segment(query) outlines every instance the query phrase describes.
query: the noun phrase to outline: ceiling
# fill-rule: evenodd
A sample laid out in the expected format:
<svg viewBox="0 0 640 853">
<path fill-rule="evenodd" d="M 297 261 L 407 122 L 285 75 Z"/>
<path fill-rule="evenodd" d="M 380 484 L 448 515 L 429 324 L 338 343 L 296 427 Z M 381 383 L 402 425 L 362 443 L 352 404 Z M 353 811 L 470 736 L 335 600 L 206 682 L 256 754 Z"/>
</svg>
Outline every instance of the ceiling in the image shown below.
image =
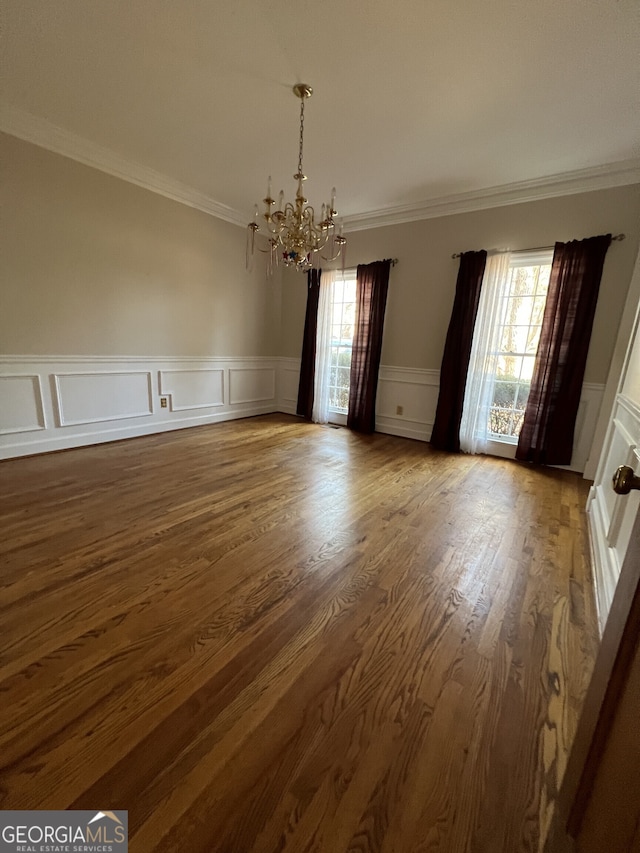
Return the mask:
<svg viewBox="0 0 640 853">
<path fill-rule="evenodd" d="M 637 0 L 382 0 L 158 0 L 2 0 L 2 127 L 14 134 L 126 176 L 201 199 L 200 206 L 233 221 L 245 222 L 265 192 L 267 174 L 292 197 L 297 159 L 299 102 L 290 91 L 296 81 L 312 84 L 315 93 L 306 106 L 305 168 L 309 201 L 320 204 L 336 185 L 339 212 L 355 222 L 359 216 L 421 211 L 431 204 L 536 186 L 550 188 L 574 178 L 605 177 L 612 184 L 640 180 L 640 5 Z"/>
</svg>

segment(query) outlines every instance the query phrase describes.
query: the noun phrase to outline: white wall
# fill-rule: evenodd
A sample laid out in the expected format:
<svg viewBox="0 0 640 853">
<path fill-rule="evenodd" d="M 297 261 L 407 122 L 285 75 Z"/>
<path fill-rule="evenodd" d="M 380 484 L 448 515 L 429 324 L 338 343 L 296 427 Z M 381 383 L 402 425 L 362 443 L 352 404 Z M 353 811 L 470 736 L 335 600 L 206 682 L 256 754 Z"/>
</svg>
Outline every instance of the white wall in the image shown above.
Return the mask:
<svg viewBox="0 0 640 853">
<path fill-rule="evenodd" d="M 0 233 L 1 284 L 0 333 L 0 455 L 13 455 L 123 437 L 267 411 L 294 411 L 306 297 L 305 277 L 287 272 L 268 281 L 259 262 L 251 275 L 244 270 L 244 229 L 9 136 L 0 134 L 0 160 L 3 166 L 3 227 Z M 509 247 L 516 250 L 609 231 L 627 233 L 627 240 L 612 245 L 607 258 L 580 410 L 573 468 L 584 471 L 613 347 L 612 329 L 618 328 L 640 234 L 640 185 L 636 185 L 350 233 L 347 265 L 388 257 L 400 258 L 391 275 L 378 399 L 377 428 L 385 432 L 428 441 L 435 413 L 441 355 L 453 301 L 458 264 L 450 255 L 464 249 Z M 168 408 L 160 409 L 160 397 L 167 396 Z"/>
<path fill-rule="evenodd" d="M 602 397 L 640 238 L 640 184 L 625 187 L 544 200 L 349 233 L 346 265 L 350 267 L 386 257 L 398 258 L 398 264 L 391 271 L 385 323 L 376 423 L 377 430 L 428 441 L 435 416 L 441 359 L 453 302 L 459 262 L 450 255 L 469 249 L 509 248 L 515 251 L 603 233 L 626 233 L 626 240 L 611 244 L 605 264 L 578 417 L 571 470 L 584 471 L 591 453 Z M 283 277 L 281 355 L 290 358 L 299 357 L 304 323 L 306 288 L 299 274 L 286 272 Z M 494 452 L 505 453 L 505 446 L 494 446 Z M 397 406 L 402 406 L 402 415 L 397 414 Z"/>
<path fill-rule="evenodd" d="M 615 340 L 611 333 L 620 322 L 640 240 L 640 184 L 532 202 L 349 233 L 346 264 L 350 267 L 384 258 L 398 258 L 399 262 L 391 271 L 382 356 L 383 364 L 430 370 L 439 370 L 454 297 L 459 262 L 450 256 L 454 253 L 468 250 L 507 248 L 516 251 L 604 233 L 626 233 L 626 240 L 612 245 L 607 253 L 585 377 L 585 382 L 605 384 Z M 299 274 L 286 271 L 283 280 L 280 356 L 299 357 L 304 323 L 305 287 Z"/>
<path fill-rule="evenodd" d="M 0 354 L 152 356 L 168 357 L 271 356 L 276 354 L 279 318 L 278 280 L 267 282 L 259 270 L 249 275 L 244 268 L 244 229 L 5 134 L 0 134 L 0 161 L 3 167 L 2 188 Z"/>
<path fill-rule="evenodd" d="M 279 279 L 267 281 L 259 267 L 251 275 L 244 270 L 244 230 L 124 181 L 1 133 L 0 158 L 3 169 L 0 244 L 0 458 L 97 442 L 276 410 L 277 345 L 280 319 Z M 159 407 L 162 396 L 167 397 L 167 409 Z"/>
</svg>

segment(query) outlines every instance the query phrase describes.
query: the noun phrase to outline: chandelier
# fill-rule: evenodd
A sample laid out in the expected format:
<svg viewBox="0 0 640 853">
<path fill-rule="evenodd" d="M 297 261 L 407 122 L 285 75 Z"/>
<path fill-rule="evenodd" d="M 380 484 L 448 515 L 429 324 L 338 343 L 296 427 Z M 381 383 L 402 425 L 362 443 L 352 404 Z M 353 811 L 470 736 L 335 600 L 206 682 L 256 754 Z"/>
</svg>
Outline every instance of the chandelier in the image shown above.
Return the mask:
<svg viewBox="0 0 640 853">
<path fill-rule="evenodd" d="M 335 189 L 333 187 L 329 203 L 323 204 L 318 223 L 314 208 L 308 204 L 303 192 L 303 183 L 307 178 L 303 171 L 304 115 L 305 100 L 311 96 L 313 91 L 309 85 L 299 83 L 293 87 L 293 92 L 300 100 L 300 123 L 298 169 L 293 177 L 297 182 L 297 189 L 294 203 L 284 201 L 284 191 L 279 191 L 278 206 L 274 211 L 276 202 L 272 197 L 271 176 L 268 180 L 267 194 L 263 201 L 265 208 L 263 214 L 256 203 L 254 219 L 247 227 L 247 269 L 251 264 L 256 245 L 256 236 L 266 238 L 266 248 L 258 248 L 260 252 L 267 253 L 267 274 L 272 274 L 275 267 L 281 264 L 303 272 L 313 268 L 314 257 L 318 256 L 327 261 L 333 261 L 339 258 L 347 241 L 342 234 L 342 225 L 333 222 L 337 212 L 335 208 Z"/>
</svg>

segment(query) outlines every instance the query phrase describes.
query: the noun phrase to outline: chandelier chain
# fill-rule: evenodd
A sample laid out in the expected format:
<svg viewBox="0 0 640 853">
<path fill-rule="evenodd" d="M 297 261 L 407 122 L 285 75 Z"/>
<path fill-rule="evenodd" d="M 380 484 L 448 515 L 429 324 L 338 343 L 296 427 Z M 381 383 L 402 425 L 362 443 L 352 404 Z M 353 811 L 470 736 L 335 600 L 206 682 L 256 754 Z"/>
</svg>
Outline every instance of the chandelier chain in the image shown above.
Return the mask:
<svg viewBox="0 0 640 853">
<path fill-rule="evenodd" d="M 298 169 L 298 174 L 302 176 L 303 149 L 304 127 L 304 111 L 305 99 L 301 97 L 300 120 L 299 154 Z"/>
</svg>

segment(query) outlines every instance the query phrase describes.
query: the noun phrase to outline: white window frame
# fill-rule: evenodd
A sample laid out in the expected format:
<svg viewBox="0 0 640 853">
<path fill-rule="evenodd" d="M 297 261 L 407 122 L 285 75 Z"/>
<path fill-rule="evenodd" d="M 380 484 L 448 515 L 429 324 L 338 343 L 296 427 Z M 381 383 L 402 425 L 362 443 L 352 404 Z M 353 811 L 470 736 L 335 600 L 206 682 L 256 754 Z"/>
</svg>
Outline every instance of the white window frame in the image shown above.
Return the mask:
<svg viewBox="0 0 640 853">
<path fill-rule="evenodd" d="M 347 409 L 330 405 L 328 407 L 330 422 L 339 424 L 346 425 L 347 421 Z M 336 271 L 336 280 L 334 284 L 334 294 L 335 292 L 335 285 L 339 282 L 356 282 L 357 271 L 354 267 L 343 271 Z M 333 364 L 333 353 L 336 349 L 338 356 L 341 351 L 348 349 L 352 351 L 353 337 L 349 344 L 345 344 L 342 339 L 340 343 L 334 344 L 332 338 L 331 351 L 331 368 L 340 366 Z M 338 387 L 330 383 L 328 388 Z M 342 306 L 349 303 L 342 301 Z M 355 331 L 355 315 L 354 317 L 354 333 Z M 332 313 L 334 303 L 332 301 Z"/>
<path fill-rule="evenodd" d="M 503 312 L 506 312 L 509 299 L 512 293 L 511 285 L 513 270 L 524 267 L 545 266 L 551 266 L 553 255 L 553 249 L 516 251 L 511 254 L 509 266 L 510 286 L 504 298 Z M 517 436 L 502 435 L 488 431 L 487 452 L 492 454 L 509 458 L 514 458 L 517 444 L 519 440 Z M 536 359 L 529 353 L 507 352 L 495 351 L 495 355 L 506 355 L 518 358 Z M 520 372 L 516 386 L 514 401 L 517 400 L 524 362 L 521 362 Z M 500 319 L 500 330 L 511 324 L 505 323 L 505 313 Z M 533 297 L 526 296 L 522 298 L 531 298 L 533 311 Z M 527 328 L 531 329 L 533 325 L 530 321 Z M 496 376 L 493 382 L 500 381 Z M 521 327 L 525 324 L 517 324 Z"/>
</svg>

